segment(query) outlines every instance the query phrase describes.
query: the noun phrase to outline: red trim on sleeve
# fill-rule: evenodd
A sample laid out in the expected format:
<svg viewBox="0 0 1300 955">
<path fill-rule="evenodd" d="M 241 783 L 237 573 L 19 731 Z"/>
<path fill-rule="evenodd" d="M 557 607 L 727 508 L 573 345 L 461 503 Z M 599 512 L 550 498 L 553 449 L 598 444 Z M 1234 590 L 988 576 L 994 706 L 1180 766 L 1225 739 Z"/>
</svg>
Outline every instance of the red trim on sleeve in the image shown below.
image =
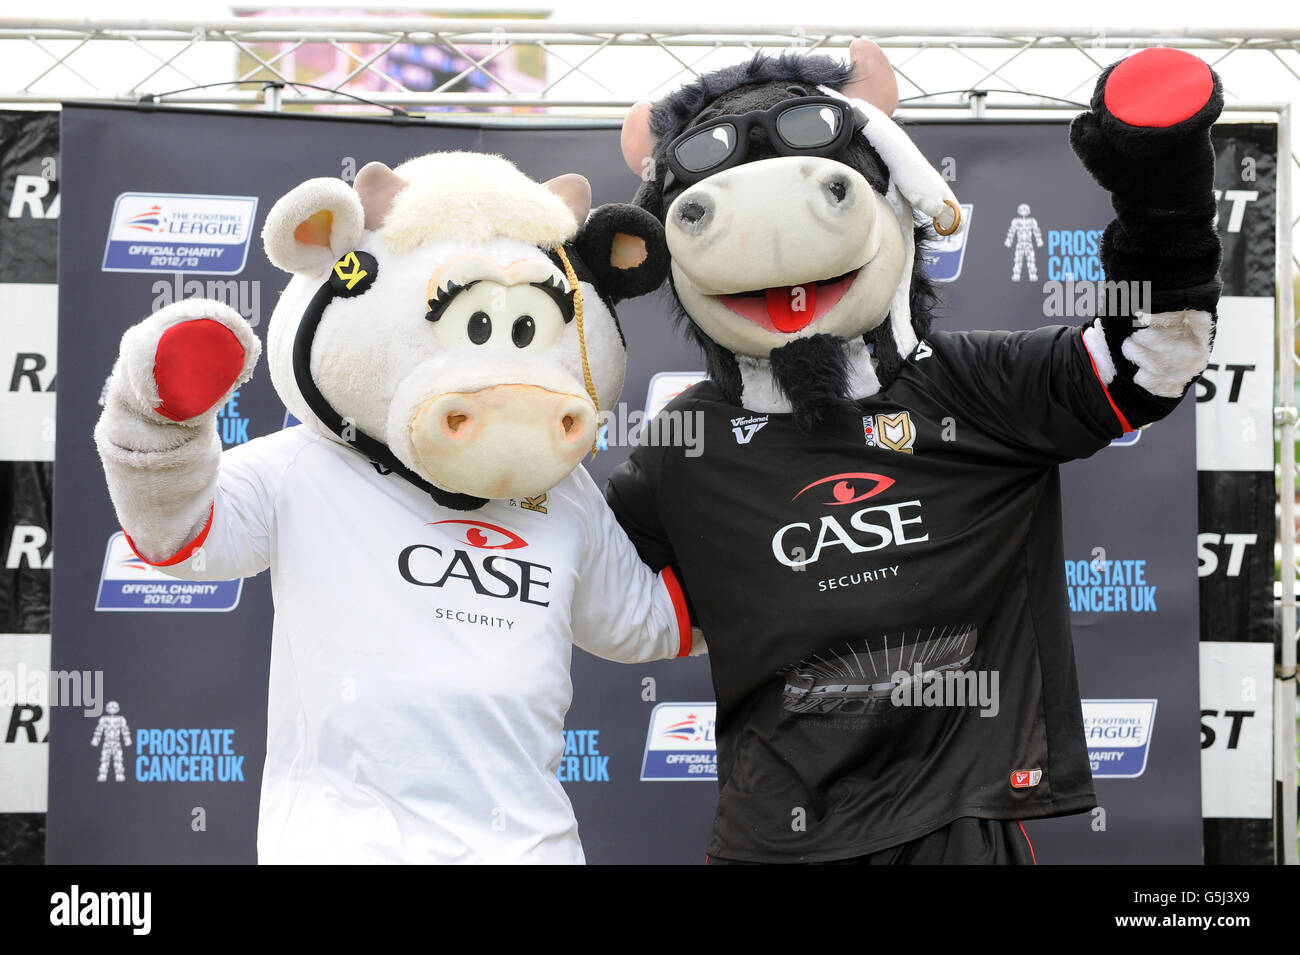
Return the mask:
<svg viewBox="0 0 1300 955">
<path fill-rule="evenodd" d="M 199 534 L 169 559 L 157 562 L 149 560 L 140 553 L 129 536 L 123 528 L 123 534 L 128 544 L 135 556 L 145 563 L 155 567 L 164 567 L 176 565 L 189 558 L 201 548 L 208 535 L 212 525 L 215 505 L 211 503 L 207 520 Z"/>
<path fill-rule="evenodd" d="M 676 615 L 679 631 L 679 646 L 678 657 L 688 657 L 692 648 L 692 629 L 684 594 L 679 582 L 670 567 L 665 567 L 661 572 L 661 576 L 670 595 Z"/>
<path fill-rule="evenodd" d="M 1095 360 L 1085 341 L 1084 346 L 1085 353 L 1088 355 L 1091 367 L 1103 391 L 1110 406 L 1114 412 L 1123 430 L 1123 435 L 1136 430 L 1129 423 L 1115 403 L 1099 373 Z"/>
</svg>

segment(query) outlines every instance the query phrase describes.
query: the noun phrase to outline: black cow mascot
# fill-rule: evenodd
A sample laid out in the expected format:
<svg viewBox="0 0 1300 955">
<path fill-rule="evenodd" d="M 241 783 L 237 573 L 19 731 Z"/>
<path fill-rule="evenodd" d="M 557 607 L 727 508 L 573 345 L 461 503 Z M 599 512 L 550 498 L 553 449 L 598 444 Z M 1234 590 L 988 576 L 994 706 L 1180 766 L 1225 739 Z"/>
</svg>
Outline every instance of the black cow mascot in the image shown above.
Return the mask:
<svg viewBox="0 0 1300 955">
<path fill-rule="evenodd" d="M 933 289 L 920 268 L 919 244 L 963 227 L 956 197 L 890 116 L 898 101 L 893 71 L 878 46 L 857 39 L 848 65 L 820 56 L 761 57 L 704 76 L 658 103 L 635 106 L 622 129 L 624 156 L 643 181 L 635 202 L 665 223 L 675 305 L 707 357 L 709 378 L 680 395 L 669 408 L 704 421 L 704 454 L 692 458 L 679 447 L 640 447 L 611 480 L 605 496 L 650 566 L 674 567 L 709 643 L 717 709 L 719 799 L 709 857 L 715 862 L 1029 863 L 1034 855 L 1019 820 L 1081 812 L 1095 806 L 1065 596 L 1059 463 L 1087 456 L 1171 412 L 1208 361 L 1220 284 L 1210 127 L 1223 106 L 1220 81 L 1200 59 L 1167 48 L 1142 51 L 1106 69 L 1069 139 L 1088 170 L 1112 195 L 1116 216 L 1104 233 L 1101 256 L 1108 280 L 1151 282 L 1150 310 L 1020 333 L 930 331 Z"/>
</svg>

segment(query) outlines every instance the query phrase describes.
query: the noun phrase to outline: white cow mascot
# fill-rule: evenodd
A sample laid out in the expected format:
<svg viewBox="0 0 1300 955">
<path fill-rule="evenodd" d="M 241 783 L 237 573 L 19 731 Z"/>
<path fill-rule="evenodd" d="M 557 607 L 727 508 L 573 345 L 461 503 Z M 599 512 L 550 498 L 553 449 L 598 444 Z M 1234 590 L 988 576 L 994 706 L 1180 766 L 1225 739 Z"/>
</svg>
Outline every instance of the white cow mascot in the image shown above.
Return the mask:
<svg viewBox="0 0 1300 955">
<path fill-rule="evenodd" d="M 593 445 L 599 416 L 621 393 L 627 355 L 612 303 L 659 287 L 668 267 L 662 227 L 634 206 L 603 206 L 589 216 L 589 183 L 576 174 L 537 184 L 501 157 L 441 152 L 390 168 L 372 162 L 350 186 L 337 179 L 312 179 L 273 206 L 262 233 L 270 261 L 293 275 L 268 325 L 271 380 L 284 403 L 303 424 L 222 452 L 216 412 L 253 372 L 261 345 L 238 313 L 213 301 L 178 301 L 125 332 L 95 436 L 117 515 L 138 556 L 178 578 L 207 581 L 271 572 L 275 609 L 258 850 L 260 862 L 583 862 L 575 816 L 556 775 L 572 688 L 569 670 L 573 644 L 612 661 L 641 662 L 701 651 L 672 571 L 657 575 L 644 566 L 579 461 Z"/>
</svg>

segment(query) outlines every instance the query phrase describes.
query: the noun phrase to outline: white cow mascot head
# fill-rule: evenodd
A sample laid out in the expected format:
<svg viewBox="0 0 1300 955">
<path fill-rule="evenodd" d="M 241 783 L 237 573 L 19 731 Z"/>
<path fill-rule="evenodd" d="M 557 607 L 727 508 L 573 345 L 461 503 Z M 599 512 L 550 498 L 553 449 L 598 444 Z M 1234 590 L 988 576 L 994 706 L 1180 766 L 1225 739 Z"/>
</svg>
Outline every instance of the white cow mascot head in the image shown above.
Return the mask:
<svg viewBox="0 0 1300 955">
<path fill-rule="evenodd" d="M 394 170 L 375 162 L 360 170 L 353 189 L 338 179 L 311 179 L 283 197 L 270 212 L 263 235 L 271 262 L 294 275 L 272 317 L 268 341 L 270 370 L 278 392 L 293 413 L 428 489 L 444 505 L 470 509 L 486 499 L 536 497 L 569 473 L 594 442 L 599 408 L 609 408 L 622 390 L 625 346 L 610 302 L 658 287 L 665 273 L 666 253 L 658 223 L 632 206 L 606 206 L 589 221 L 590 189 L 583 177 L 566 174 L 539 187 L 504 159 L 471 153 L 443 153 L 413 159 Z"/>
<path fill-rule="evenodd" d="M 261 347 L 254 332 L 233 309 L 212 301 L 184 300 L 127 330 L 95 435 L 118 518 L 139 558 L 171 575 L 193 580 L 230 579 L 270 570 L 276 605 L 258 852 L 262 861 L 582 861 L 573 812 L 557 779 L 573 645 L 613 660 L 633 662 L 697 653 L 684 596 L 671 571 L 655 575 L 640 560 L 579 461 L 594 444 L 600 410 L 614 405 L 623 384 L 626 354 L 613 303 L 658 288 L 669 267 L 662 225 L 630 204 L 590 209 L 590 186 L 577 174 L 536 183 L 500 156 L 442 152 L 390 167 L 371 162 L 350 185 L 335 179 L 309 179 L 274 204 L 262 233 L 270 261 L 292 274 L 266 333 L 271 377 L 283 402 L 303 423 L 222 452 L 217 411 L 252 373 Z"/>
</svg>

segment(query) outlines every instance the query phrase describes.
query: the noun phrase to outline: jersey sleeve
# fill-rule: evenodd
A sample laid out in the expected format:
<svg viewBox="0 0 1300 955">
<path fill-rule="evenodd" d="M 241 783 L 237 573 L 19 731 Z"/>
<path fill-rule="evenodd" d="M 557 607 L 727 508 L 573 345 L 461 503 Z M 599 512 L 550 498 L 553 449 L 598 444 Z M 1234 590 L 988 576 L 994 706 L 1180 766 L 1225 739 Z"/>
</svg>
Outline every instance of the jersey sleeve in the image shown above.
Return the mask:
<svg viewBox="0 0 1300 955">
<path fill-rule="evenodd" d="M 911 371 L 923 379 L 923 387 L 939 402 L 946 416 L 950 416 L 959 440 L 963 427 L 982 431 L 1013 451 L 1027 464 L 1051 464 L 1089 456 L 1132 429 L 1102 382 L 1079 327 L 1050 326 L 1027 331 L 999 331 L 931 334 L 910 358 Z"/>
<path fill-rule="evenodd" d="M 674 551 L 660 520 L 657 497 L 663 466 L 663 449 L 648 445 L 637 447 L 626 461 L 614 470 L 606 486 L 605 497 L 609 507 L 645 563 L 656 570 L 671 566 L 675 563 Z"/>
<path fill-rule="evenodd" d="M 585 524 L 585 541 L 573 606 L 574 644 L 594 655 L 617 662 L 632 663 L 691 655 L 699 650 L 694 641 L 686 601 L 673 569 L 666 567 L 658 573 L 646 565 L 614 517 L 586 471 L 581 467 L 576 469 Z"/>
<path fill-rule="evenodd" d="M 285 431 L 257 439 L 222 452 L 208 524 L 170 562 L 154 565 L 171 576 L 191 580 L 225 580 L 256 575 L 270 567 L 277 487 L 295 451 L 303 444 Z"/>
</svg>

